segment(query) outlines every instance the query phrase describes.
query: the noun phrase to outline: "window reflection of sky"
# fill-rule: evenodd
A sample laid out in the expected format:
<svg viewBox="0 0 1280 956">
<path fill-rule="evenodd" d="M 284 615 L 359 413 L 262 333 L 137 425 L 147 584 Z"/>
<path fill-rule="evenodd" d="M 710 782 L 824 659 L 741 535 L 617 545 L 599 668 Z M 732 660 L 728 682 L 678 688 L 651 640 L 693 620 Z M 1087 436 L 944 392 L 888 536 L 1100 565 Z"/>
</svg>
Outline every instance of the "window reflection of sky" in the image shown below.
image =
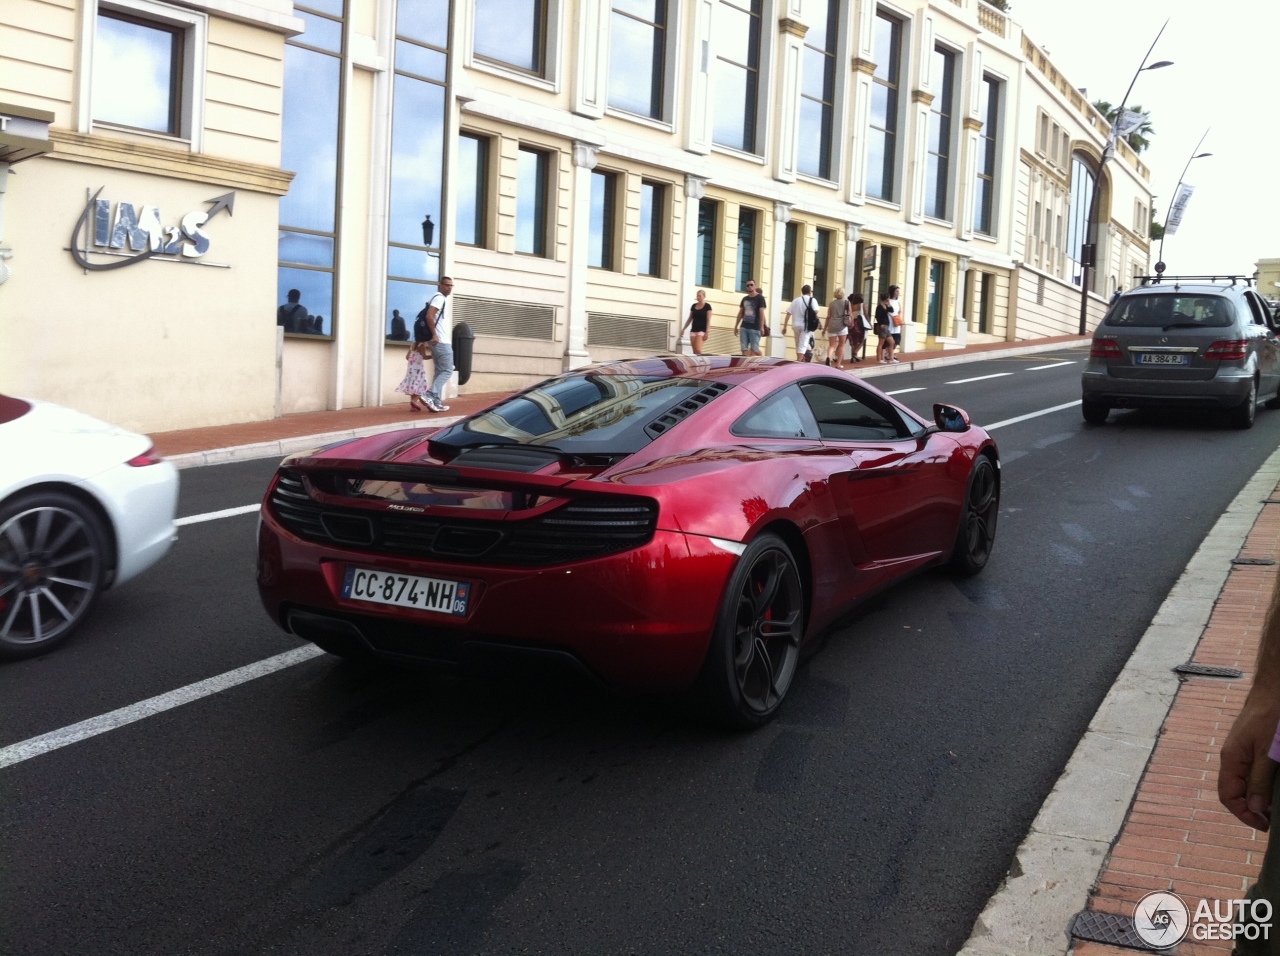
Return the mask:
<svg viewBox="0 0 1280 956">
<path fill-rule="evenodd" d="M 454 180 L 456 184 L 454 200 L 457 208 L 457 241 L 463 244 L 478 245 L 483 243 L 483 224 L 480 220 L 480 213 L 483 208 L 482 193 L 487 142 L 477 137 L 464 135 L 459 138 L 458 155 L 458 165 Z"/>
<path fill-rule="evenodd" d="M 432 285 L 389 279 L 387 283 L 387 309 L 385 319 L 386 336 L 390 336 L 393 311 L 398 310 L 405 322 L 408 335 L 412 338 L 414 323 L 417 315 L 424 307 L 436 290 Z"/>
<path fill-rule="evenodd" d="M 181 38 L 171 31 L 98 15 L 93 55 L 93 118 L 98 121 L 175 134 L 177 130 L 171 129 L 174 48 Z"/>
<path fill-rule="evenodd" d="M 534 73 L 541 68 L 539 52 L 535 46 L 540 34 L 541 0 L 475 0 L 475 15 L 474 51 L 477 55 L 500 61 Z"/>
<path fill-rule="evenodd" d="M 328 335 L 332 333 L 333 302 L 333 274 L 328 272 L 282 267 L 278 268 L 278 306 L 287 303 L 287 294 L 290 289 L 298 289 L 301 293 L 300 302 L 307 310 L 309 317 L 319 317 L 321 321 L 313 334 Z"/>
<path fill-rule="evenodd" d="M 542 153 L 521 149 L 518 154 L 516 252 L 542 255 L 545 250 L 545 205 L 547 156 Z"/>
<path fill-rule="evenodd" d="M 395 78 L 390 210 L 390 241 L 412 245 L 423 245 L 422 221 L 429 214 L 437 227 L 433 242 L 440 243 L 441 170 L 443 161 L 443 123 L 444 87 L 397 74 Z"/>
<path fill-rule="evenodd" d="M 449 18 L 449 0 L 399 0 L 397 7 L 397 18 L 396 31 L 398 35 L 442 48 L 447 47 Z"/>
<path fill-rule="evenodd" d="M 280 225 L 332 232 L 335 228 L 335 210 L 340 62 L 339 58 L 293 46 L 285 46 L 284 129 L 282 147 L 282 166 L 296 173 L 288 192 L 280 201 Z"/>
<path fill-rule="evenodd" d="M 657 118 L 661 116 L 661 104 L 658 100 L 663 66 L 663 43 L 665 31 L 615 11 L 611 21 L 609 81 L 609 105 L 641 115 Z M 647 15 L 651 17 L 654 12 L 651 5 Z"/>
</svg>

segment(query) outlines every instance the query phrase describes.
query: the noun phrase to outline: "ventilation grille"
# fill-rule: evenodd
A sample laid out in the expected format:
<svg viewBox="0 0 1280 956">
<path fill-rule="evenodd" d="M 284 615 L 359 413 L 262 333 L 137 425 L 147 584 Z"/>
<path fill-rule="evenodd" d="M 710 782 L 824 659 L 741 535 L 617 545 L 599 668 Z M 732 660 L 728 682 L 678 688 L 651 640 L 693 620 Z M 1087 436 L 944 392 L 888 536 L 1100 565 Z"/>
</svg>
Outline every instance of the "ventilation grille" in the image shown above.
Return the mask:
<svg viewBox="0 0 1280 956">
<path fill-rule="evenodd" d="M 476 334 L 507 336 L 550 341 L 554 340 L 556 311 L 554 306 L 534 305 L 510 301 L 454 296 L 455 318 L 461 322 L 466 322 Z"/>
<path fill-rule="evenodd" d="M 645 427 L 644 432 L 652 438 L 658 437 L 732 387 L 726 383 L 716 382 L 707 386 L 688 398 L 678 403 Z"/>
<path fill-rule="evenodd" d="M 710 328 L 708 338 L 704 351 L 712 354 L 723 355 L 738 355 L 740 351 L 740 337 L 733 333 L 732 329 L 720 328 Z"/>
<path fill-rule="evenodd" d="M 665 320 L 643 319 L 620 315 L 601 313 L 588 313 L 588 345 L 593 345 L 637 349 L 652 352 L 664 352 L 669 350 L 669 322 Z"/>
<path fill-rule="evenodd" d="M 1037 276 L 1036 295 L 1036 305 L 1043 305 L 1045 301 L 1046 281 L 1044 275 Z"/>
<path fill-rule="evenodd" d="M 575 499 L 541 517 L 520 521 L 482 521 L 377 511 L 324 504 L 310 499 L 298 475 L 283 473 L 269 500 L 273 514 L 291 533 L 307 541 L 334 546 L 352 546 L 351 530 L 368 528 L 369 540 L 358 542 L 359 551 L 468 564 L 499 566 L 540 567 L 591 559 L 640 547 L 652 539 L 657 519 L 657 503 L 648 499 L 617 495 Z"/>
</svg>

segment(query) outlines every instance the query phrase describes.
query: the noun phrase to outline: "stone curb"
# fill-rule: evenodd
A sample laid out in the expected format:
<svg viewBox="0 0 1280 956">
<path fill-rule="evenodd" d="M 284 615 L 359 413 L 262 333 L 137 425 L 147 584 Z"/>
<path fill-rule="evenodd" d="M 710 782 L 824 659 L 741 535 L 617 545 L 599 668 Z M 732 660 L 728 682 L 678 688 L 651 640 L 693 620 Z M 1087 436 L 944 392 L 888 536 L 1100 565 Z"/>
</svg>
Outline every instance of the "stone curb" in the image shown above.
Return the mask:
<svg viewBox="0 0 1280 956">
<path fill-rule="evenodd" d="M 1167 597 L 1097 712 L 1015 855 L 1010 871 L 975 923 L 971 936 L 957 956 L 1064 956 L 1073 944 L 1066 934 L 1073 915 L 1085 908 L 1109 851 L 1122 829 L 1140 782 L 1180 685 L 1172 668 L 1191 659 L 1232 566 L 1263 507 L 1262 503 L 1280 482 L 1280 453 L 1277 449 L 1247 483 L 1213 527 Z"/>
<path fill-rule="evenodd" d="M 447 426 L 461 420 L 462 416 L 451 416 L 446 418 L 386 423 L 358 428 L 281 439 L 170 456 L 165 459 L 179 469 L 268 458 L 282 458 L 289 454 L 340 441 L 399 430 Z"/>
<path fill-rule="evenodd" d="M 271 441 L 219 448 L 171 456 L 165 459 L 179 469 L 268 458 L 281 458 L 289 454 L 329 443 L 404 429 L 440 427 L 456 423 L 462 416 L 388 423 L 332 432 L 292 437 Z M 910 370 L 934 368 L 980 361 L 999 356 L 1013 356 L 1078 347 L 1092 341 L 1087 337 L 1064 342 L 1042 343 L 961 355 L 915 360 L 892 366 L 847 369 L 862 378 L 871 378 Z"/>
</svg>

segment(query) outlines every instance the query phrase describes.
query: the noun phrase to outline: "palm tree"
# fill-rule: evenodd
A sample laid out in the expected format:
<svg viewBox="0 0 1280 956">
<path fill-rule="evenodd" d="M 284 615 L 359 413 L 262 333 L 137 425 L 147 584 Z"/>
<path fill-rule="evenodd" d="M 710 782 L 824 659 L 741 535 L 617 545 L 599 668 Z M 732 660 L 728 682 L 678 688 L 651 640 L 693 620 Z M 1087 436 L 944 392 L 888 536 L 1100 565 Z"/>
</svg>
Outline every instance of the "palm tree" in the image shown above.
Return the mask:
<svg viewBox="0 0 1280 956">
<path fill-rule="evenodd" d="M 1126 136 L 1126 140 L 1135 153 L 1141 153 L 1150 146 L 1150 138 L 1154 133 L 1154 128 L 1150 121 L 1150 114 L 1140 104 L 1128 108 L 1129 111 L 1139 113 L 1145 118 L 1138 128 Z M 1100 111 L 1110 124 L 1114 125 L 1119 113 L 1119 108 L 1104 100 L 1098 100 L 1093 103 L 1094 107 Z"/>
<path fill-rule="evenodd" d="M 1165 230 L 1164 224 L 1156 219 L 1158 210 L 1153 202 L 1151 210 L 1151 217 L 1149 225 L 1149 238 L 1152 240 L 1158 240 L 1163 237 Z"/>
<path fill-rule="evenodd" d="M 1002 11 L 1007 12 L 1011 9 L 1008 0 L 983 0 L 988 4 Z"/>
</svg>

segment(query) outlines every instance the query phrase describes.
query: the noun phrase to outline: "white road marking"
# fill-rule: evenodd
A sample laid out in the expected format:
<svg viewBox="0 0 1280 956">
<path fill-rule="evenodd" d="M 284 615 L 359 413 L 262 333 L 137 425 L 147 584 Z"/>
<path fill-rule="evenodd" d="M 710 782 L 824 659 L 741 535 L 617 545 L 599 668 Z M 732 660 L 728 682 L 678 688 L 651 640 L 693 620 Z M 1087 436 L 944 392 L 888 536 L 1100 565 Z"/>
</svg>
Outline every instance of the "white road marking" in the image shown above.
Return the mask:
<svg viewBox="0 0 1280 956">
<path fill-rule="evenodd" d="M 926 387 L 913 387 L 911 388 L 907 388 L 885 392 L 885 394 L 891 396 L 926 390 Z"/>
<path fill-rule="evenodd" d="M 217 511 L 189 516 L 176 519 L 174 523 L 178 527 L 199 523 L 246 514 L 258 511 L 261 507 L 260 503 L 224 509 Z"/>
<path fill-rule="evenodd" d="M 1005 426 L 1014 424 L 1081 405 L 1081 399 L 1067 403 L 987 425 L 981 426 L 988 432 Z"/>
<path fill-rule="evenodd" d="M 319 656 L 326 653 L 313 645 L 307 645 L 118 709 L 0 749 L 0 768 L 4 768 L 177 707 Z"/>
<path fill-rule="evenodd" d="M 1003 372 L 959 380 L 950 381 L 945 383 L 947 385 L 954 385 L 963 384 L 1007 376 L 1014 374 L 1010 372 Z"/>
<path fill-rule="evenodd" d="M 1030 371 L 1050 369 L 1076 364 L 1074 360 L 1067 360 L 1044 365 L 1026 368 L 1025 371 Z"/>
</svg>

